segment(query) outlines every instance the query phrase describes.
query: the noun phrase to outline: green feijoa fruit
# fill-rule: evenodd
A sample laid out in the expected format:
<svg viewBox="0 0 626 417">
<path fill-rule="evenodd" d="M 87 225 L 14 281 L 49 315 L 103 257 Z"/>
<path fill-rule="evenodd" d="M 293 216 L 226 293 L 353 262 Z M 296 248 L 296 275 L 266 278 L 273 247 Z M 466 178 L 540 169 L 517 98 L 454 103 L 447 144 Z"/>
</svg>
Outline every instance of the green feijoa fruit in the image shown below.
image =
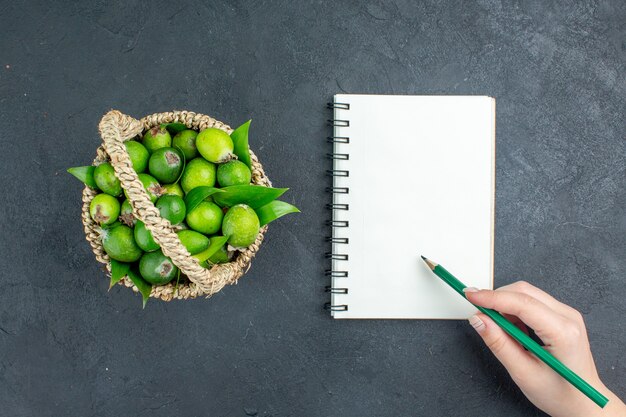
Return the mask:
<svg viewBox="0 0 626 417">
<path fill-rule="evenodd" d="M 131 205 L 129 200 L 125 199 L 121 205 L 120 213 L 119 218 L 120 221 L 128 226 L 133 227 L 137 221 L 133 214 Z"/>
<path fill-rule="evenodd" d="M 192 230 L 182 230 L 177 232 L 177 234 L 181 242 L 189 252 L 192 255 L 199 253 L 208 248 L 210 242 L 209 238 L 202 234 Z"/>
<path fill-rule="evenodd" d="M 210 257 L 209 256 L 208 263 L 213 264 L 226 263 L 230 261 L 229 255 L 225 245 L 224 245 L 214 254 Z"/>
<path fill-rule="evenodd" d="M 186 221 L 190 228 L 201 233 L 208 234 L 212 234 L 218 232 L 220 229 L 223 217 L 223 213 L 221 208 L 212 202 L 204 201 L 188 213 L 187 212 Z"/>
<path fill-rule="evenodd" d="M 174 225 L 181 223 L 185 219 L 186 213 L 185 203 L 181 197 L 174 195 L 164 195 L 157 200 L 156 207 L 159 209 L 161 217 L 162 217 L 170 221 L 171 224 Z"/>
<path fill-rule="evenodd" d="M 161 148 L 154 151 L 150 157 L 149 162 L 149 173 L 162 183 L 172 183 L 176 181 L 182 172 L 183 166 L 183 159 L 182 152 L 173 148 Z"/>
<path fill-rule="evenodd" d="M 106 194 L 97 194 L 92 200 L 90 204 L 90 215 L 92 219 L 101 225 L 106 225 L 114 223 L 118 218 L 120 211 L 120 204 L 118 200 L 110 195 Z"/>
<path fill-rule="evenodd" d="M 230 208 L 226 213 L 223 220 L 222 231 L 224 235 L 229 237 L 228 242 L 231 246 L 238 248 L 244 248 L 254 243 L 259 232 L 260 224 L 258 216 L 253 209 L 246 205 L 242 204 L 238 204 Z"/>
<path fill-rule="evenodd" d="M 133 262 L 138 260 L 142 256 L 142 251 L 135 241 L 133 234 L 133 230 L 129 227 L 125 225 L 119 225 L 103 231 L 102 240 L 104 251 L 113 259 L 122 262 Z"/>
<path fill-rule="evenodd" d="M 135 226 L 134 231 L 134 238 L 136 243 L 143 251 L 148 252 L 152 252 L 161 248 L 156 242 L 153 237 L 150 231 L 148 230 L 143 222 L 138 220 Z"/>
<path fill-rule="evenodd" d="M 147 131 L 144 135 L 142 141 L 143 144 L 150 154 L 158 149 L 166 147 L 171 147 L 172 142 L 170 134 L 165 127 L 155 126 Z"/>
<path fill-rule="evenodd" d="M 137 173 L 141 173 L 145 171 L 148 165 L 149 157 L 150 155 L 148 151 L 140 142 L 134 140 L 130 140 L 125 142 L 124 143 L 132 163 L 133 168 Z"/>
<path fill-rule="evenodd" d="M 139 271 L 143 278 L 148 282 L 155 285 L 162 285 L 166 284 L 176 277 L 178 269 L 169 258 L 164 255 L 161 250 L 149 253 L 144 253 L 141 257 L 139 264 Z"/>
<path fill-rule="evenodd" d="M 173 183 L 175 184 L 170 184 L 162 185 L 162 189 L 163 195 L 176 195 L 182 198 L 184 198 L 185 195 L 181 187 L 178 183 Z"/>
<path fill-rule="evenodd" d="M 155 178 L 148 174 L 144 173 L 137 174 L 139 179 L 142 183 L 149 196 L 150 200 L 154 203 L 156 202 L 158 198 L 162 193 L 162 188 L 159 183 Z M 128 198 L 126 190 L 124 190 L 124 195 Z"/>
<path fill-rule="evenodd" d="M 251 181 L 251 172 L 247 165 L 240 161 L 236 160 L 232 160 L 224 164 L 220 164 L 217 170 L 217 181 L 221 187 L 224 187 L 236 185 L 248 185 Z"/>
<path fill-rule="evenodd" d="M 216 175 L 216 166 L 212 163 L 207 161 L 202 158 L 195 158 L 187 163 L 181 178 L 181 185 L 185 193 L 187 193 L 196 187 L 203 186 L 213 187 L 215 185 Z"/>
<path fill-rule="evenodd" d="M 225 132 L 216 128 L 209 128 L 202 131 L 197 135 L 196 144 L 198 151 L 207 161 L 214 163 L 221 163 L 229 161 L 233 157 L 234 145 L 230 136 Z"/>
<path fill-rule="evenodd" d="M 114 169 L 110 163 L 102 163 L 95 168 L 94 175 L 94 179 L 99 189 L 108 194 L 115 197 L 119 196 L 122 192 L 122 188 L 119 179 L 115 176 Z"/>
<path fill-rule="evenodd" d="M 190 160 L 196 157 L 198 154 L 196 146 L 196 138 L 198 134 L 195 130 L 183 130 L 175 135 L 173 139 L 172 147 L 176 148 L 182 151 L 184 155 L 186 160 Z"/>
</svg>

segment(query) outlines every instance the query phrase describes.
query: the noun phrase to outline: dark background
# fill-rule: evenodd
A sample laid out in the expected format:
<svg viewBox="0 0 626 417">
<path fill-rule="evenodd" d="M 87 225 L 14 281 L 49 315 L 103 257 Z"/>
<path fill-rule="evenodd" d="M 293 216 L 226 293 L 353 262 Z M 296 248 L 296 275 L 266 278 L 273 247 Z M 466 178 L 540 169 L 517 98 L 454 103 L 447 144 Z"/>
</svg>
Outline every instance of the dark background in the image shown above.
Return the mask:
<svg viewBox="0 0 626 417">
<path fill-rule="evenodd" d="M 0 228 L 0 402 L 3 416 L 241 416 L 257 412 L 259 416 L 517 416 L 540 415 L 513 384 L 465 321 L 333 321 L 321 308 L 325 301 L 326 201 L 327 103 L 334 93 L 457 94 L 491 95 L 497 98 L 497 164 L 495 274 L 496 286 L 524 278 L 584 312 L 601 378 L 619 395 L 626 396 L 625 320 L 626 220 L 625 118 L 626 2 L 444 2 L 259 2 L 2 2 L 0 6 L 0 170 Z M 210 299 L 166 303 L 153 300 L 142 311 L 140 297 L 122 286 L 107 293 L 107 280 L 84 239 L 80 217 L 81 184 L 65 173 L 66 167 L 89 164 L 99 143 L 97 123 L 111 107 L 138 117 L 179 108 L 208 114 L 235 126 L 252 117 L 251 144 L 275 184 L 292 188 L 285 198 L 303 210 L 274 223 L 247 277 Z"/>
</svg>

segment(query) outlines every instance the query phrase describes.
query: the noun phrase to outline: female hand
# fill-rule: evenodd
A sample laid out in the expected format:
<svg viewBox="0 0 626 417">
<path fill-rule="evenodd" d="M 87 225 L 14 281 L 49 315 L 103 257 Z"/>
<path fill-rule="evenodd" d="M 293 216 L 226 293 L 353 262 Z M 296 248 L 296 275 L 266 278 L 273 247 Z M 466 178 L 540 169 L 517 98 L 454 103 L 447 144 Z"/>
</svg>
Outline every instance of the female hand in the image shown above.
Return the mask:
<svg viewBox="0 0 626 417">
<path fill-rule="evenodd" d="M 562 303 L 543 291 L 525 282 L 521 281 L 500 288 L 495 291 L 466 288 L 465 292 L 468 300 L 475 304 L 498 311 L 523 330 L 530 326 L 543 342 L 547 350 L 595 388 L 609 398 L 609 402 L 603 410 L 549 367 L 520 345 L 484 314 L 478 313 L 468 320 L 496 357 L 505 367 L 514 381 L 530 401 L 539 408 L 554 417 L 626 416 L 626 405 L 600 381 L 591 352 L 584 322 L 581 314 L 571 307 Z"/>
</svg>

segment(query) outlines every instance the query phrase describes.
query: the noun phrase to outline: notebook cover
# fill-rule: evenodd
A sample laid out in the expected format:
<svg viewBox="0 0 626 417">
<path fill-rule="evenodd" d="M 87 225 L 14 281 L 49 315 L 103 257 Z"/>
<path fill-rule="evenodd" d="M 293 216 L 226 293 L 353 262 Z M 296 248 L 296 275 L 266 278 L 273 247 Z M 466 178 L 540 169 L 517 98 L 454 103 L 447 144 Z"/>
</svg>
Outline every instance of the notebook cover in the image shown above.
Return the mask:
<svg viewBox="0 0 626 417">
<path fill-rule="evenodd" d="M 334 318 L 464 319 L 471 315 L 476 309 L 446 285 L 422 263 L 421 254 L 441 264 L 467 285 L 493 289 L 493 251 L 495 172 L 495 99 L 483 96 L 407 96 L 338 94 L 334 99 L 334 136 L 333 185 L 335 191 L 349 189 L 348 193 L 333 192 L 333 207 L 348 207 L 333 210 L 333 240 L 348 239 L 348 243 L 332 243 L 332 283 L 330 309 Z"/>
</svg>

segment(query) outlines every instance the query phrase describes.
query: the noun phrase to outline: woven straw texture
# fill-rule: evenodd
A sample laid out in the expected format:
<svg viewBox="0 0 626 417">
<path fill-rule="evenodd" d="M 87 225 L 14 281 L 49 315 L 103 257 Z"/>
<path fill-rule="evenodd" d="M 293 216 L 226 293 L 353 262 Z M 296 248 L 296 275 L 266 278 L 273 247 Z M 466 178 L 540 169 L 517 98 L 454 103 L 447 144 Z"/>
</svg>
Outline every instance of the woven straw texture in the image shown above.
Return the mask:
<svg viewBox="0 0 626 417">
<path fill-rule="evenodd" d="M 232 130 L 229 126 L 208 116 L 186 111 L 177 111 L 153 114 L 137 120 L 113 109 L 100 120 L 99 129 L 103 144 L 98 149 L 93 165 L 110 162 L 131 203 L 134 216 L 143 222 L 163 251 L 190 281 L 180 282 L 177 289 L 174 283 L 153 287 L 150 296 L 164 300 L 195 298 L 199 296 L 210 296 L 221 290 L 224 286 L 235 283 L 249 269 L 252 259 L 262 243 L 267 226 L 262 228 L 255 242 L 243 251 L 237 253 L 230 263 L 214 265 L 211 269 L 202 268 L 180 242 L 174 228 L 167 220 L 160 217 L 159 212 L 152 202 L 133 168 L 123 142 L 141 135 L 146 130 L 164 123 L 184 123 L 188 128 L 202 130 L 212 127 L 220 129 L 230 134 Z M 86 237 L 97 260 L 105 265 L 110 274 L 111 269 L 108 255 L 104 252 L 99 232 L 99 225 L 92 220 L 89 213 L 90 202 L 98 192 L 87 186 L 83 190 L 82 220 Z M 264 186 L 272 186 L 255 154 L 250 150 L 252 165 L 252 183 Z M 119 284 L 139 290 L 127 276 L 121 280 Z"/>
</svg>

